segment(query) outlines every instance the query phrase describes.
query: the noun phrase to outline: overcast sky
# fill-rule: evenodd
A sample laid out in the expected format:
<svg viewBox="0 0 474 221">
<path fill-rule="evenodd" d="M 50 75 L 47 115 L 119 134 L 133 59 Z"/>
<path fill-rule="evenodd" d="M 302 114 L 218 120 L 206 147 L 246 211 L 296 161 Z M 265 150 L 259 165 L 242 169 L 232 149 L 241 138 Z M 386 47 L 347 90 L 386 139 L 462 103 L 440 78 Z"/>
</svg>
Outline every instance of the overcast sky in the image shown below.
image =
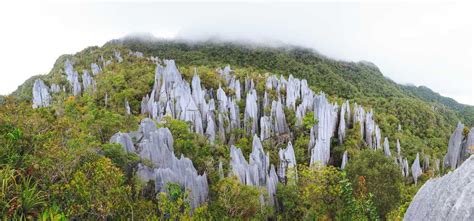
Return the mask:
<svg viewBox="0 0 474 221">
<path fill-rule="evenodd" d="M 107 1 L 97 2 L 69 3 L 37 1 L 22 2 L 18 1 L 5 2 L 0 3 L 0 68 L 0 94 L 9 94 L 25 80 L 34 75 L 48 73 L 55 61 L 61 54 L 77 52 L 88 46 L 101 45 L 111 39 L 119 38 L 130 33 L 148 32 L 160 37 L 194 39 L 203 39 L 214 37 L 230 40 L 244 39 L 259 42 L 281 42 L 314 48 L 323 54 L 333 58 L 350 61 L 366 60 L 375 63 L 387 77 L 399 83 L 410 83 L 416 85 L 426 85 L 435 91 L 464 103 L 474 105 L 473 57 L 472 53 L 474 20 L 472 4 L 467 1 L 444 3 L 412 3 L 391 1 L 386 3 L 366 2 L 322 3 L 270 3 L 266 2 L 252 3 L 175 3 L 149 2 L 133 3 L 124 1 L 116 2 Z"/>
</svg>

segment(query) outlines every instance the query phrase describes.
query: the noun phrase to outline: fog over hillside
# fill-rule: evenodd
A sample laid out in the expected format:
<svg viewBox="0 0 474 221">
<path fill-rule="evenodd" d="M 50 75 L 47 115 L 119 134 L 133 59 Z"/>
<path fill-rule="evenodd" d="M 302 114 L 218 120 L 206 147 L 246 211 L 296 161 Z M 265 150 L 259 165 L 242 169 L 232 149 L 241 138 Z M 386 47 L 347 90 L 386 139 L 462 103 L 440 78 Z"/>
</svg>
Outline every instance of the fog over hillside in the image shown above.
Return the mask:
<svg viewBox="0 0 474 221">
<path fill-rule="evenodd" d="M 349 61 L 369 61 L 378 66 L 384 75 L 399 83 L 405 84 L 424 85 L 445 96 L 451 97 L 462 103 L 474 104 L 472 68 L 472 16 L 466 4 L 460 3 L 411 4 L 407 3 L 301 3 L 297 4 L 283 3 L 230 3 L 226 4 L 194 3 L 157 3 L 149 2 L 135 3 L 123 2 L 115 4 L 109 4 L 105 2 L 67 3 L 30 1 L 27 7 L 19 3 L 3 3 L 0 22 L 10 34 L 2 35 L 0 43 L 1 48 L 0 57 L 4 62 L 2 75 L 9 76 L 1 81 L 0 94 L 7 94 L 11 92 L 26 79 L 34 75 L 48 73 L 58 55 L 75 53 L 88 46 L 101 45 L 111 39 L 115 39 L 131 33 L 150 33 L 159 37 L 178 39 L 201 40 L 241 41 L 271 45 L 297 45 L 311 48 L 328 57 Z M 25 51 L 17 48 L 28 49 L 28 57 L 35 57 L 24 66 Z M 30 33 L 39 33 L 33 38 Z M 11 20 L 17 21 L 14 25 Z"/>
</svg>

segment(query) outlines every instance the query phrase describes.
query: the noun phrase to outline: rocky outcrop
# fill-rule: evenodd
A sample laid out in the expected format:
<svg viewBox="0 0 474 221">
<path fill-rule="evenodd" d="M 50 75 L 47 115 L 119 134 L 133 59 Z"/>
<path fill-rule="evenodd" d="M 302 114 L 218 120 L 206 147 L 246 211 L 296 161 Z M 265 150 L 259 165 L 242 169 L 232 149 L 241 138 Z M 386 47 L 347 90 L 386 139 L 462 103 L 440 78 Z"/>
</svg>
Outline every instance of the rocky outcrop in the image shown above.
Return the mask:
<svg viewBox="0 0 474 221">
<path fill-rule="evenodd" d="M 123 61 L 123 57 L 122 59 L 120 51 L 114 50 L 114 56 L 115 58 L 119 63 Z"/>
<path fill-rule="evenodd" d="M 327 165 L 330 157 L 330 147 L 331 139 L 334 134 L 337 122 L 337 105 L 330 104 L 327 100 L 325 94 L 321 93 L 321 94 L 315 97 L 314 104 L 314 116 L 317 121 L 314 130 L 318 136 L 315 137 L 314 146 L 311 150 L 311 156 L 310 165 L 317 163 L 323 165 Z M 310 139 L 310 143 L 312 142 Z"/>
<path fill-rule="evenodd" d="M 258 133 L 258 116 L 257 93 L 255 89 L 253 89 L 247 94 L 246 98 L 246 102 L 244 116 L 244 125 L 247 132 L 247 134 L 254 134 Z"/>
<path fill-rule="evenodd" d="M 391 157 L 390 147 L 389 142 L 387 137 L 385 137 L 383 145 L 384 147 L 384 153 L 387 157 Z"/>
<path fill-rule="evenodd" d="M 418 177 L 421 176 L 422 172 L 422 170 L 420 166 L 419 154 L 417 153 L 415 160 L 412 165 L 411 168 L 411 170 L 415 185 L 417 184 Z"/>
<path fill-rule="evenodd" d="M 84 91 L 91 90 L 89 91 L 94 92 L 96 88 L 96 83 L 94 79 L 90 76 L 87 70 L 84 70 L 83 72 L 82 79 Z"/>
<path fill-rule="evenodd" d="M 147 118 L 141 121 L 139 130 L 135 132 L 125 133 L 116 133 L 110 140 L 111 143 L 116 143 L 121 144 L 124 149 L 129 152 L 136 153 L 143 159 L 149 160 L 154 167 L 148 167 L 142 164 L 138 165 L 137 175 L 145 182 L 151 180 L 155 180 L 155 190 L 160 191 L 166 191 L 165 187 L 167 183 L 176 183 L 189 191 L 190 203 L 192 208 L 196 208 L 207 199 L 208 190 L 208 186 L 206 174 L 199 175 L 193 165 L 190 159 L 183 156 L 178 158 L 174 155 L 173 142 L 173 138 L 168 128 L 157 128 L 152 120 Z M 133 144 L 132 140 L 136 140 L 137 143 Z"/>
<path fill-rule="evenodd" d="M 33 108 L 44 107 L 48 107 L 51 103 L 52 99 L 49 90 L 48 86 L 40 79 L 37 79 L 34 83 L 32 90 L 33 96 L 33 101 L 32 99 L 33 104 L 32 106 Z"/>
<path fill-rule="evenodd" d="M 444 159 L 444 167 L 447 168 L 454 169 L 461 165 L 462 161 L 461 157 L 462 149 L 462 145 L 463 135 L 464 125 L 459 122 L 454 132 L 451 136 L 448 145 L 448 151 Z"/>
<path fill-rule="evenodd" d="M 132 141 L 132 139 L 128 133 L 124 133 L 118 132 L 112 136 L 109 142 L 112 143 L 116 143 L 122 145 L 122 146 L 127 152 L 131 152 L 132 153 L 136 151 L 134 145 Z"/>
<path fill-rule="evenodd" d="M 452 172 L 447 174 L 442 177 L 428 180 L 420 189 L 414 197 L 404 216 L 405 221 L 443 220 L 462 221 L 474 220 L 474 203 L 471 202 L 474 197 L 474 156 L 471 156 L 458 168 Z"/>
<path fill-rule="evenodd" d="M 338 135 L 339 144 L 341 144 L 343 143 L 345 138 L 346 122 L 345 120 L 346 116 L 346 110 L 349 106 L 349 104 L 350 103 L 346 102 L 341 105 L 341 108 L 339 116 L 339 120 Z"/>
<path fill-rule="evenodd" d="M 343 154 L 341 166 L 341 169 L 344 170 L 348 162 L 348 153 L 346 150 Z"/>
<path fill-rule="evenodd" d="M 95 64 L 97 63 L 92 63 L 91 66 L 92 73 L 94 76 L 101 72 L 102 70 L 99 65 Z"/>
<path fill-rule="evenodd" d="M 271 116 L 273 123 L 273 132 L 277 135 L 283 134 L 289 132 L 289 130 L 286 120 L 285 114 L 283 110 L 283 106 L 279 99 L 278 101 L 273 101 L 272 104 L 271 112 Z"/>
<path fill-rule="evenodd" d="M 61 90 L 60 86 L 57 84 L 53 84 L 55 83 L 51 84 L 50 92 L 53 93 L 59 93 Z"/>
<path fill-rule="evenodd" d="M 297 177 L 296 159 L 292 143 L 290 142 L 289 141 L 287 148 L 279 150 L 279 158 L 278 177 L 279 175 L 281 181 L 285 183 L 290 180 L 295 181 L 296 181 Z"/>
<path fill-rule="evenodd" d="M 274 199 L 276 192 L 276 188 L 278 181 L 278 177 L 276 173 L 275 169 L 272 164 L 270 168 L 269 155 L 264 153 L 262 145 L 259 138 L 255 135 L 253 139 L 252 151 L 249 158 L 249 162 L 247 162 L 243 155 L 241 150 L 232 145 L 230 151 L 230 155 L 231 159 L 230 166 L 232 171 L 232 175 L 236 175 L 240 182 L 247 185 L 266 187 L 269 196 L 269 200 L 266 204 L 273 205 L 274 203 Z"/>
<path fill-rule="evenodd" d="M 79 81 L 79 75 L 77 71 L 74 71 L 73 65 L 71 61 L 70 60 L 66 60 L 65 63 L 65 69 L 66 77 L 68 81 L 70 84 L 72 92 L 73 95 L 76 96 L 80 94 L 82 90 L 81 85 Z"/>
</svg>

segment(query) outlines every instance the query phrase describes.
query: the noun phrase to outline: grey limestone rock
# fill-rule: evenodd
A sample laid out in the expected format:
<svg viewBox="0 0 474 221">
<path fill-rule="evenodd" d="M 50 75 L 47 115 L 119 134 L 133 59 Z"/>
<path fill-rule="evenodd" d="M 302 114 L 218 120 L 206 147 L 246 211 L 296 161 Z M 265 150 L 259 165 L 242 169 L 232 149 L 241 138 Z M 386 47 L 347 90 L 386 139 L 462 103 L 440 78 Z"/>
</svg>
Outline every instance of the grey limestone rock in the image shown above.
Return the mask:
<svg viewBox="0 0 474 221">
<path fill-rule="evenodd" d="M 246 102 L 244 116 L 244 125 L 247 132 L 247 134 L 256 134 L 258 131 L 258 116 L 257 93 L 254 89 L 250 91 L 249 92 L 246 97 Z"/>
<path fill-rule="evenodd" d="M 283 106 L 279 99 L 278 101 L 273 101 L 272 103 L 271 116 L 273 123 L 273 127 L 272 125 L 273 130 L 276 135 L 287 133 L 289 132 L 289 129 L 286 120 L 285 114 L 283 110 Z"/>
<path fill-rule="evenodd" d="M 388 138 L 386 137 L 385 136 L 383 147 L 384 145 L 384 153 L 387 157 L 391 157 L 390 147 Z"/>
<path fill-rule="evenodd" d="M 260 118 L 260 128 L 261 126 L 260 136 L 262 140 L 265 140 L 271 137 L 272 130 L 272 126 L 271 122 L 270 117 L 266 116 L 264 116 Z"/>
<path fill-rule="evenodd" d="M 123 57 L 122 59 L 120 51 L 114 50 L 114 56 L 115 58 L 119 63 L 123 61 Z"/>
<path fill-rule="evenodd" d="M 420 166 L 419 154 L 417 153 L 415 160 L 412 165 L 411 168 L 412 175 L 416 186 L 417 183 L 417 180 L 420 175 L 422 174 L 422 170 Z"/>
<path fill-rule="evenodd" d="M 90 76 L 87 70 L 84 70 L 83 72 L 82 79 L 84 92 L 85 91 L 89 89 L 93 92 L 96 88 L 96 83 L 94 79 Z"/>
<path fill-rule="evenodd" d="M 279 160 L 278 175 L 282 181 L 286 181 L 291 180 L 296 181 L 297 177 L 296 159 L 295 156 L 294 150 L 291 142 L 288 142 L 288 144 L 287 148 L 279 150 Z"/>
<path fill-rule="evenodd" d="M 79 75 L 77 71 L 74 71 L 72 62 L 70 60 L 66 60 L 65 63 L 65 71 L 67 79 L 71 86 L 73 95 L 76 96 L 80 94 L 82 90 L 81 85 L 79 81 Z"/>
<path fill-rule="evenodd" d="M 40 79 L 37 79 L 34 83 L 32 90 L 33 96 L 33 103 L 32 107 L 34 108 L 43 107 L 48 107 L 51 103 L 52 99 L 49 90 L 48 86 Z"/>
<path fill-rule="evenodd" d="M 330 156 L 330 147 L 331 139 L 334 135 L 335 129 L 337 122 L 337 106 L 330 104 L 327 100 L 325 95 L 323 93 L 315 97 L 314 106 L 314 117 L 318 122 L 314 130 L 316 131 L 317 136 L 314 142 L 314 146 L 311 151 L 311 159 L 310 163 L 311 165 L 318 162 L 322 165 L 326 165 L 328 163 Z"/>
<path fill-rule="evenodd" d="M 113 136 L 110 141 L 112 143 L 120 143 L 126 151 L 137 153 L 140 157 L 151 161 L 153 165 L 152 168 L 139 164 L 137 174 L 144 181 L 155 180 L 155 189 L 158 191 L 166 191 L 166 184 L 172 182 L 177 183 L 186 189 L 190 191 L 190 203 L 192 208 L 196 208 L 201 204 L 206 201 L 208 192 L 207 174 L 199 175 L 193 165 L 190 159 L 183 156 L 178 158 L 174 155 L 173 146 L 173 138 L 168 128 L 157 128 L 151 119 L 146 118 L 141 122 L 139 131 L 128 133 L 118 133 Z M 136 141 L 136 148 L 132 141 L 133 137 Z"/>
<path fill-rule="evenodd" d="M 462 162 L 461 159 L 462 146 L 463 135 L 464 125 L 459 122 L 453 134 L 451 135 L 448 146 L 448 151 L 446 155 L 444 160 L 444 164 L 445 168 L 449 168 L 454 169 L 458 167 Z"/>
<path fill-rule="evenodd" d="M 452 221 L 463 221 L 474 220 L 474 204 L 472 200 L 474 197 L 474 156 L 471 156 L 457 169 L 441 177 L 428 180 L 420 189 L 416 194 L 406 212 L 404 218 L 405 221 L 445 220 Z"/>
<path fill-rule="evenodd" d="M 261 144 L 260 139 L 255 134 L 253 141 L 253 146 L 252 151 L 249 158 L 249 162 L 247 162 L 243 155 L 241 150 L 232 145 L 230 150 L 231 160 L 230 165 L 232 170 L 231 174 L 237 176 L 240 182 L 247 185 L 251 185 L 255 186 L 266 187 L 270 200 L 267 204 L 272 206 L 274 203 L 274 196 L 276 192 L 276 188 L 278 181 L 278 177 L 276 173 L 275 169 L 273 165 L 269 166 L 269 155 L 264 153 L 263 148 Z"/>
<path fill-rule="evenodd" d="M 346 122 L 345 120 L 346 110 L 348 103 L 344 103 L 341 107 L 339 119 L 338 136 L 339 144 L 341 144 L 343 143 L 345 138 Z"/>
<path fill-rule="evenodd" d="M 131 138 L 128 133 L 124 133 L 118 132 L 112 136 L 109 142 L 112 143 L 116 143 L 121 144 L 125 151 L 133 153 L 134 151 L 135 153 L 135 148 Z"/>
<path fill-rule="evenodd" d="M 61 90 L 60 86 L 57 84 L 53 84 L 55 83 L 51 84 L 50 92 L 51 91 L 53 93 L 59 93 Z"/>
<path fill-rule="evenodd" d="M 99 65 L 98 65 L 95 63 L 91 63 L 91 68 L 93 76 L 94 75 L 96 75 L 102 71 L 102 70 Z"/>
<path fill-rule="evenodd" d="M 341 169 L 344 170 L 348 162 L 348 153 L 346 150 L 343 154 L 341 166 Z"/>
</svg>

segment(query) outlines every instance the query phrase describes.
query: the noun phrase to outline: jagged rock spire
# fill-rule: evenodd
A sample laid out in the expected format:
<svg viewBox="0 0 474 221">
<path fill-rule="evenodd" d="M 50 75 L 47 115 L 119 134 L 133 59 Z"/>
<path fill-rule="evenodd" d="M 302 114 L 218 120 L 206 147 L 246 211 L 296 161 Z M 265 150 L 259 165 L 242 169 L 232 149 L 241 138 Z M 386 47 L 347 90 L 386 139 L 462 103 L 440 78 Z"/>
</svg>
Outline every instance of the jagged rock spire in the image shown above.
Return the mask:
<svg viewBox="0 0 474 221">
<path fill-rule="evenodd" d="M 247 94 L 246 98 L 246 102 L 244 116 L 244 124 L 248 135 L 249 134 L 256 134 L 258 131 L 258 116 L 257 93 L 254 88 Z"/>
<path fill-rule="evenodd" d="M 348 162 L 348 151 L 345 151 L 343 154 L 341 166 L 341 169 L 344 170 Z"/>
<path fill-rule="evenodd" d="M 77 71 L 74 71 L 72 62 L 68 59 L 65 62 L 65 71 L 67 79 L 71 86 L 73 95 L 76 96 L 80 94 L 82 90 L 81 85 L 79 81 L 79 75 Z"/>
<path fill-rule="evenodd" d="M 459 122 L 453 134 L 451 135 L 448 146 L 448 151 L 446 155 L 444 160 L 444 164 L 445 168 L 450 167 L 448 168 L 454 169 L 458 167 L 462 162 L 460 158 L 461 158 L 462 144 L 464 125 Z"/>
<path fill-rule="evenodd" d="M 262 145 L 259 138 L 255 135 L 253 140 L 253 144 L 252 151 L 249 158 L 249 162 L 246 161 L 243 155 L 241 150 L 232 145 L 230 150 L 231 160 L 230 165 L 231 163 L 232 174 L 238 177 L 239 181 L 244 184 L 249 185 L 266 187 L 270 198 L 269 205 L 274 205 L 274 198 L 276 191 L 276 187 L 278 182 L 278 178 L 275 169 L 273 165 L 269 165 L 269 155 L 264 153 Z"/>
<path fill-rule="evenodd" d="M 141 122 L 139 131 L 128 133 L 116 133 L 110 140 L 111 143 L 120 143 L 126 151 L 137 153 L 142 159 L 146 159 L 152 162 L 153 167 L 149 167 L 141 164 L 138 165 L 137 175 L 144 181 L 155 180 L 155 189 L 158 191 L 165 191 L 165 185 L 170 182 L 177 183 L 186 189 L 190 191 L 190 203 L 192 208 L 196 208 L 201 204 L 206 201 L 208 192 L 207 174 L 200 175 L 199 176 L 190 159 L 183 156 L 178 158 L 174 155 L 173 144 L 173 138 L 168 128 L 157 128 L 152 120 L 146 118 Z M 140 142 L 132 144 L 132 138 Z"/>
<path fill-rule="evenodd" d="M 412 165 L 411 168 L 412 175 L 416 186 L 417 183 L 417 180 L 420 175 L 422 174 L 422 170 L 420 166 L 419 154 L 417 153 L 415 160 Z"/>
<path fill-rule="evenodd" d="M 386 136 L 384 139 L 384 145 L 383 143 L 384 149 L 384 153 L 387 157 L 391 157 L 390 147 L 388 138 Z"/>
<path fill-rule="evenodd" d="M 321 94 L 315 97 L 314 106 L 315 119 L 319 122 L 315 125 L 315 129 L 317 132 L 317 137 L 314 142 L 315 144 L 311 151 L 311 159 L 310 163 L 311 165 L 318 162 L 322 165 L 326 165 L 328 163 L 330 156 L 330 147 L 331 139 L 334 134 L 337 121 L 337 106 L 330 104 L 327 100 L 325 94 L 321 93 Z"/>
<path fill-rule="evenodd" d="M 278 175 L 282 181 L 288 181 L 288 179 L 295 180 L 297 179 L 297 177 L 296 160 L 294 150 L 291 142 L 288 142 L 288 144 L 287 148 L 279 150 L 279 160 Z M 292 176 L 293 177 L 288 177 L 288 176 Z"/>
<path fill-rule="evenodd" d="M 48 107 L 51 103 L 51 99 L 52 99 L 50 95 L 48 86 L 40 79 L 36 79 L 34 83 L 32 91 L 33 93 L 33 103 L 32 107 L 34 108 L 43 107 Z"/>
</svg>

